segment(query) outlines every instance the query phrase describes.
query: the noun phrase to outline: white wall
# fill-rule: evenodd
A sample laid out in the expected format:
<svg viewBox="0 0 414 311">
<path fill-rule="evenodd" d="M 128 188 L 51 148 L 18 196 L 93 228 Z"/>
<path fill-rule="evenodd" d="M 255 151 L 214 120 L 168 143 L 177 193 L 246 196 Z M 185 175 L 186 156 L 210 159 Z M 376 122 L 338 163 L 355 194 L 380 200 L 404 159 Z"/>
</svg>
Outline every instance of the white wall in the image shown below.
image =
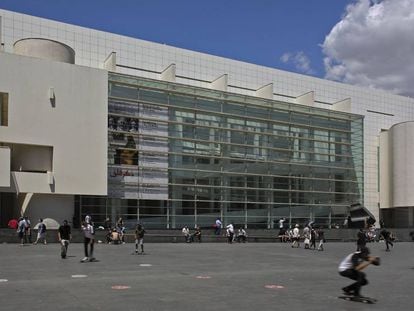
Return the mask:
<svg viewBox="0 0 414 311">
<path fill-rule="evenodd" d="M 380 158 L 380 176 L 379 180 L 380 188 L 380 208 L 388 208 L 392 207 L 391 188 L 392 183 L 390 174 L 392 171 L 392 162 L 389 160 L 391 159 L 389 146 L 390 146 L 389 140 L 390 138 L 389 131 L 384 131 L 380 133 L 379 138 L 380 144 L 379 148 Z"/>
<path fill-rule="evenodd" d="M 0 127 L 0 142 L 33 145 L 49 146 L 53 148 L 53 159 L 52 168 L 54 183 L 52 187 L 48 184 L 47 174 L 42 178 L 28 178 L 30 174 L 20 174 L 17 187 L 20 192 L 35 192 L 65 194 L 85 194 L 106 195 L 107 188 L 107 71 L 6 53 L 0 53 L 0 90 L 9 93 L 9 107 L 8 126 Z M 49 94 L 50 88 L 54 88 L 55 100 L 54 106 L 50 101 Z M 11 188 L 2 187 L 0 191 L 11 191 Z"/>
<path fill-rule="evenodd" d="M 9 187 L 10 185 L 10 149 L 6 147 L 2 148 L 0 146 L 0 187 Z"/>
<path fill-rule="evenodd" d="M 414 122 L 405 122 L 393 126 L 389 131 L 390 142 L 389 140 L 390 147 L 389 149 L 391 160 L 391 174 L 392 188 L 391 186 L 392 207 L 397 207 L 414 206 L 414 163 L 413 159 L 414 151 Z"/>
</svg>

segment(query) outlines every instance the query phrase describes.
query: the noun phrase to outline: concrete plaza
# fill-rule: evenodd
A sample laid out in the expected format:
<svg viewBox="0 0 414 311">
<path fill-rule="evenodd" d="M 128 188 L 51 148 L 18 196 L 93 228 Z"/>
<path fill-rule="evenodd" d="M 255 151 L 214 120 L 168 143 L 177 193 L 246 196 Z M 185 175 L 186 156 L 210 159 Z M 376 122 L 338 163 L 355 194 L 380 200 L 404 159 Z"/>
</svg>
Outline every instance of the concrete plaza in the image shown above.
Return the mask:
<svg viewBox="0 0 414 311">
<path fill-rule="evenodd" d="M 369 266 L 366 270 L 370 284 L 362 289 L 362 294 L 379 299 L 376 305 L 345 301 L 337 298 L 341 293 L 340 289 L 352 281 L 338 276 L 337 267 L 340 260 L 355 249 L 355 243 L 335 243 L 326 243 L 324 252 L 291 248 L 288 244 L 266 243 L 227 244 L 223 243 L 149 243 L 145 245 L 146 255 L 134 255 L 134 244 L 116 245 L 96 244 L 95 254 L 98 261 L 91 263 L 80 263 L 83 253 L 83 244 L 70 244 L 69 257 L 63 261 L 59 256 L 59 244 L 21 246 L 17 244 L 0 244 L 0 310 L 9 310 L 177 310 L 182 311 L 217 310 L 320 310 L 408 310 L 412 308 L 412 294 L 414 287 L 414 266 L 413 259 L 414 243 L 405 242 L 397 243 L 392 251 L 387 253 L 383 243 L 374 243 L 369 245 L 373 254 L 382 257 L 382 266 Z"/>
</svg>

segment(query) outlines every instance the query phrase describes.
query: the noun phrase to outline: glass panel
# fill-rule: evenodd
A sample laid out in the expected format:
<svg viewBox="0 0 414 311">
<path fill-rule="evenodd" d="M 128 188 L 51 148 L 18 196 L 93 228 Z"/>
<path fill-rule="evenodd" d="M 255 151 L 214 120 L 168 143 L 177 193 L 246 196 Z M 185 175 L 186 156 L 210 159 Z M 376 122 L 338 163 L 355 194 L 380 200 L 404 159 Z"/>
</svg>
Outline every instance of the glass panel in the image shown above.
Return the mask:
<svg viewBox="0 0 414 311">
<path fill-rule="evenodd" d="M 109 100 L 108 137 L 108 171 L 112 177 L 108 177 L 108 192 L 111 199 L 118 198 L 144 200 L 143 194 L 164 203 L 143 212 L 151 226 L 168 226 L 178 228 L 184 225 L 204 225 L 210 227 L 216 218 L 223 215 L 226 221 L 261 228 L 271 227 L 279 216 L 288 218 L 290 224 L 298 222 L 302 225 L 312 217 L 326 225 L 344 216 L 331 212 L 332 204 L 346 208 L 349 202 L 363 202 L 363 120 L 361 116 L 312 107 L 307 107 L 279 101 L 274 101 L 171 83 L 110 73 L 110 95 L 116 97 Z M 119 212 L 135 220 L 140 216 L 138 207 L 130 205 L 128 210 Z M 157 112 L 149 112 L 149 107 L 156 107 Z"/>
</svg>

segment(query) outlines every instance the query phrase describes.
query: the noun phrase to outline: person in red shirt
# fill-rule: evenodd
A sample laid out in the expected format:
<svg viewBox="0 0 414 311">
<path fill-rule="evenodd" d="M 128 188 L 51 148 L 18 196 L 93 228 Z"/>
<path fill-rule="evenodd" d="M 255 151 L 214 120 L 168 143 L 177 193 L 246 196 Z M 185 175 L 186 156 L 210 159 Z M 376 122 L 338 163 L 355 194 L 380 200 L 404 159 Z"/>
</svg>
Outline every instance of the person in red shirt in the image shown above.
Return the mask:
<svg viewBox="0 0 414 311">
<path fill-rule="evenodd" d="M 8 227 L 12 229 L 15 229 L 15 231 L 18 227 L 18 221 L 15 219 L 11 219 L 8 223 Z"/>
</svg>

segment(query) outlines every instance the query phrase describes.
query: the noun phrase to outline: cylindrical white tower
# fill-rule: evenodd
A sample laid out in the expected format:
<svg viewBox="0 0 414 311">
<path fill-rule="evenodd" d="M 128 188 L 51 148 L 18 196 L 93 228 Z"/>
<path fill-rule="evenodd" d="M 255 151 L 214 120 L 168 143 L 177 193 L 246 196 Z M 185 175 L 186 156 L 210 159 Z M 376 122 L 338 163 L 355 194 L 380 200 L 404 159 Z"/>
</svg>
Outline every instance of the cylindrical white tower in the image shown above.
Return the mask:
<svg viewBox="0 0 414 311">
<path fill-rule="evenodd" d="M 390 178 L 392 182 L 391 188 L 392 207 L 399 207 L 414 206 L 414 163 L 413 159 L 414 151 L 414 121 L 395 124 L 389 129 L 389 151 L 391 166 Z"/>
<path fill-rule="evenodd" d="M 72 48 L 67 45 L 57 41 L 47 39 L 39 38 L 25 38 L 15 42 L 13 48 L 15 54 L 34 57 L 56 61 L 61 62 L 73 64 L 75 63 L 75 52 Z"/>
</svg>

